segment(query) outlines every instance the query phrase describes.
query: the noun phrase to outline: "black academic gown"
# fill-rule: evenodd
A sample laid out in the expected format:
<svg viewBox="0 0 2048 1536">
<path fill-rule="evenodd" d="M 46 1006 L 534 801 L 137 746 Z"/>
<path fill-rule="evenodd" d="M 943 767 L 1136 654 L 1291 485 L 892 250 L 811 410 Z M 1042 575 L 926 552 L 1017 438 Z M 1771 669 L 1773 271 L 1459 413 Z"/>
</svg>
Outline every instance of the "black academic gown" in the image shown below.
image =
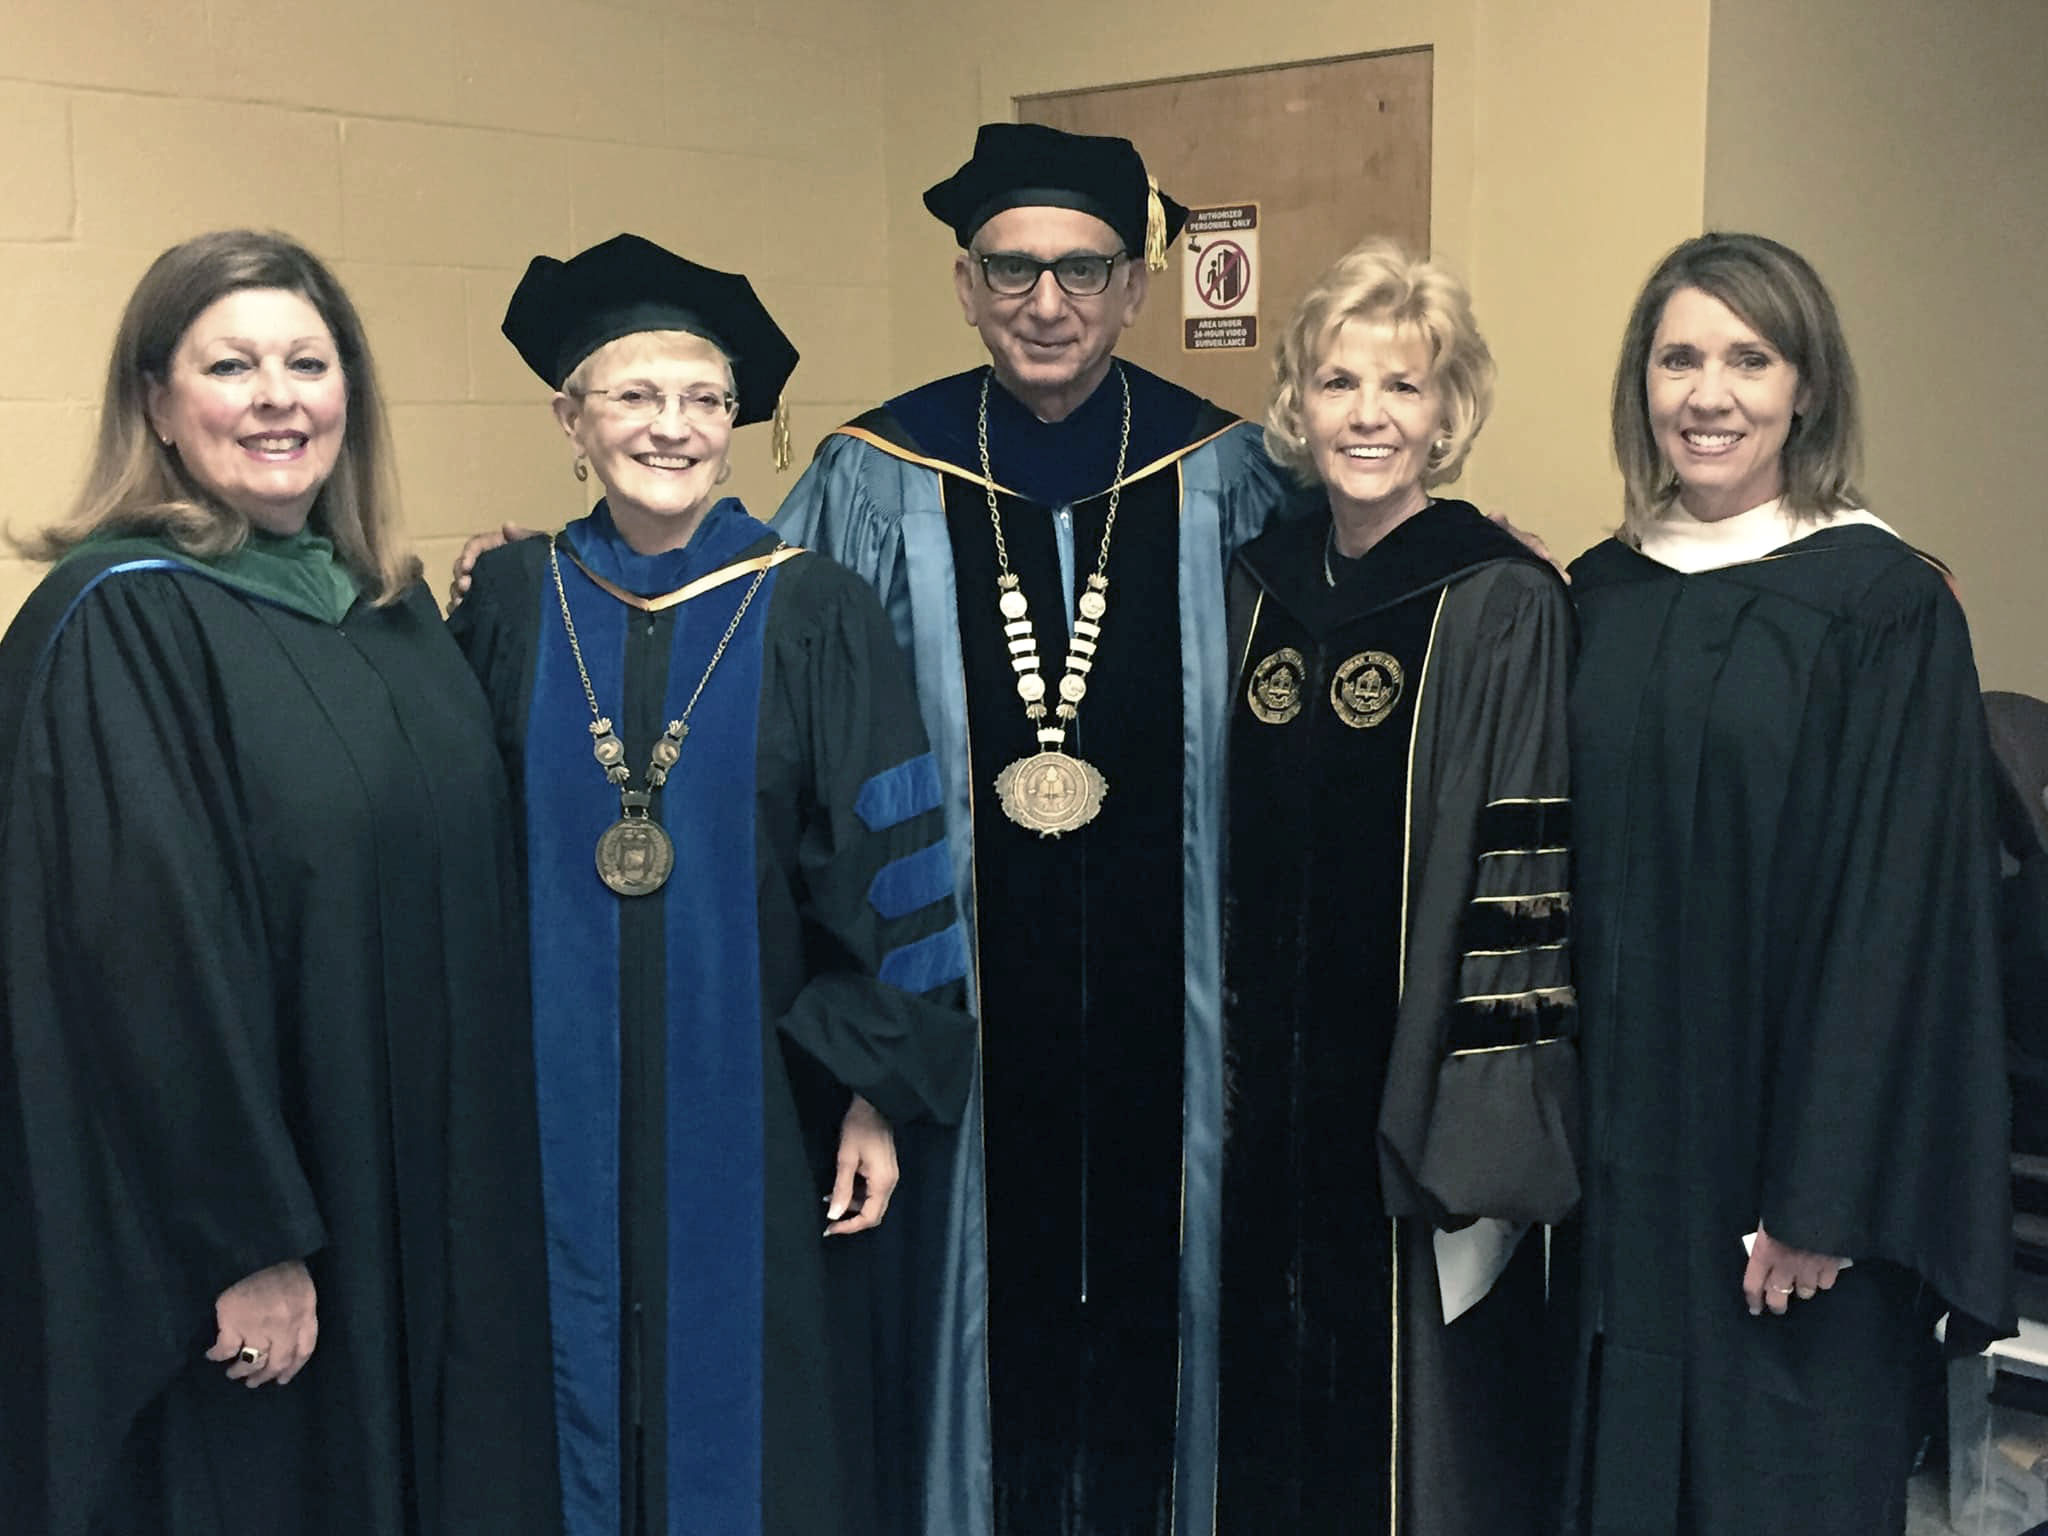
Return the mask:
<svg viewBox="0 0 2048 1536">
<path fill-rule="evenodd" d="M 1283 493 L 1254 428 L 1167 381 L 1120 361 L 1089 398 L 1059 423 L 1041 422 L 982 368 L 922 386 L 838 429 L 778 513 L 777 526 L 845 562 L 880 592 L 911 662 L 944 777 L 949 830 L 960 855 L 957 895 L 973 936 L 983 1059 L 978 1137 L 971 1113 L 950 1209 L 931 1222 L 932 1362 L 916 1369 L 915 1395 L 928 1399 L 928 1453 L 908 1494 L 927 1536 L 1155 1536 L 1210 1527 L 1214 1487 L 1216 1239 L 1220 1094 L 1219 949 L 1223 577 L 1228 557 L 1280 507 Z M 1073 608 L 1097 562 L 1122 462 L 1104 625 L 1069 751 L 1095 765 L 1109 789 L 1098 818 L 1054 839 L 1011 823 L 992 788 L 1003 767 L 1036 751 L 997 602 L 998 563 L 976 431 L 986 386 L 988 452 L 1010 566 L 1029 604 L 1046 683 L 1058 685 Z"/>
<path fill-rule="evenodd" d="M 1504 1536 L 1552 1529 L 1561 1375 L 1548 1359 L 1543 1231 L 1529 1228 L 1482 1300 L 1445 1325 L 1434 1232 L 1482 1217 L 1558 1220 L 1572 1207 L 1576 1184 L 1567 1120 L 1575 1109 L 1569 946 L 1570 805 L 1564 744 L 1571 614 L 1561 581 L 1521 545 L 1462 502 L 1440 502 L 1396 527 L 1359 562 L 1327 557 L 1327 518 L 1272 528 L 1242 551 L 1230 590 L 1234 661 L 1225 957 L 1226 1129 L 1224 1168 L 1220 1532 Z"/>
<path fill-rule="evenodd" d="M 0 1394 L 0 1523 L 13 1532 L 420 1536 L 555 1530 L 534 1124 L 507 798 L 483 700 L 423 588 L 389 608 L 358 602 L 339 625 L 245 594 L 188 564 L 124 549 L 78 553 L 45 578 L 0 644 L 0 1225 L 0 1305 L 11 1356 Z M 317 1290 L 318 1350 L 291 1384 L 246 1390 L 208 1360 L 217 1294 L 252 1271 L 303 1258 Z"/>
<path fill-rule="evenodd" d="M 658 893 L 624 899 L 599 883 L 592 850 L 621 803 L 590 754 L 589 710 L 566 635 L 546 541 L 525 540 L 483 557 L 453 625 L 492 702 L 501 747 L 523 803 L 565 1522 L 572 1535 L 853 1536 L 873 1529 L 875 1464 L 905 1454 L 879 1434 L 870 1359 L 874 1286 L 894 1282 L 893 1227 L 850 1238 L 821 1237 L 841 1115 L 858 1092 L 894 1121 L 957 1118 L 972 1079 L 973 1024 L 956 1005 L 968 957 L 951 905 L 952 864 L 938 808 L 938 782 L 894 641 L 874 596 L 836 564 L 780 543 L 730 499 L 712 508 L 684 550 L 643 558 L 623 544 L 603 507 L 562 534 L 560 571 L 593 689 L 623 736 L 638 788 L 662 725 L 680 717 L 758 574 L 761 582 L 696 703 L 680 758 L 652 808 L 676 844 L 676 872 Z M 688 593 L 654 612 L 620 602 L 598 580 L 630 593 Z"/>
<path fill-rule="evenodd" d="M 1902 1529 L 1912 1364 L 1936 1312 L 1949 1307 L 1951 1342 L 2011 1329 L 2009 1196 L 1997 939 L 1997 873 L 1987 740 L 1964 620 L 1940 573 L 1885 531 L 1855 525 L 1812 534 L 1761 560 L 1686 576 L 1609 540 L 1572 567 L 1584 638 L 1573 698 L 1572 746 L 1579 808 L 1581 985 L 1590 1117 L 1585 1351 L 1576 1517 L 1591 1532 L 1742 1536 L 1769 1529 L 1862 1536 Z M 1741 1239 L 1760 1224 L 1786 1244 L 1854 1259 L 1831 1292 L 1752 1319 L 1739 1289 L 1746 1262 Z"/>
</svg>

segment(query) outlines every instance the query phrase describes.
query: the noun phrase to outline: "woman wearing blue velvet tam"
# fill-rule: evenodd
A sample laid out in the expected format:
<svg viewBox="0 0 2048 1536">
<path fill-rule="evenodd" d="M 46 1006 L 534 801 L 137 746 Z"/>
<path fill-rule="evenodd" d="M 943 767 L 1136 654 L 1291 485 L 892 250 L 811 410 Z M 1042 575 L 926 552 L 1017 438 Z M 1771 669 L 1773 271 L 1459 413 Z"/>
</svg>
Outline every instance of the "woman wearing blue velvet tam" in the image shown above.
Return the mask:
<svg viewBox="0 0 2048 1536">
<path fill-rule="evenodd" d="M 606 493 L 591 514 L 546 540 L 522 540 L 483 556 L 452 626 L 490 696 L 502 752 L 522 799 L 564 1516 L 572 1536 L 694 1531 L 843 1534 L 872 1530 L 873 1398 L 868 1346 L 875 1236 L 897 1177 L 892 1121 L 958 1116 L 975 1050 L 971 1020 L 957 1010 L 966 963 L 933 767 L 895 642 L 873 593 L 835 564 L 791 547 L 719 491 L 733 428 L 769 417 L 797 354 L 742 277 L 704 268 L 629 234 L 562 261 L 535 257 L 511 301 L 503 331 L 547 384 L 579 478 L 594 473 Z"/>
</svg>

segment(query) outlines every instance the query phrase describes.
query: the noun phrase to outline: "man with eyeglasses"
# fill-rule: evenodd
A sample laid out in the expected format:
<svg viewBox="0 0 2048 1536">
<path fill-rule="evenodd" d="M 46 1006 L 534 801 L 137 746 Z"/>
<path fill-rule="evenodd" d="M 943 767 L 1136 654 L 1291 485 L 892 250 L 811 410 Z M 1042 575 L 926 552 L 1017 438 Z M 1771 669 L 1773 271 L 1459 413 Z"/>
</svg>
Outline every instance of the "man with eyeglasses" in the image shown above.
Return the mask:
<svg viewBox="0 0 2048 1536">
<path fill-rule="evenodd" d="M 947 814 L 957 891 L 975 948 L 983 1069 L 978 1117 L 965 1128 L 951 1172 L 907 1166 L 895 1221 L 943 1223 L 948 1239 L 904 1279 L 938 1354 L 913 1363 L 910 1389 L 928 1400 L 929 1453 L 912 1496 L 931 1535 L 1148 1536 L 1210 1529 L 1215 1446 L 1215 1340 L 1222 1089 L 1219 856 L 1226 661 L 1223 580 L 1228 559 L 1286 496 L 1253 425 L 1114 355 L 1187 211 L 1158 191 L 1132 144 L 1026 124 L 987 124 L 967 164 L 925 193 L 925 204 L 960 240 L 953 285 L 989 363 L 913 390 L 835 430 L 774 521 L 786 538 L 839 559 L 876 586 L 909 658 L 942 774 L 930 792 Z"/>
</svg>

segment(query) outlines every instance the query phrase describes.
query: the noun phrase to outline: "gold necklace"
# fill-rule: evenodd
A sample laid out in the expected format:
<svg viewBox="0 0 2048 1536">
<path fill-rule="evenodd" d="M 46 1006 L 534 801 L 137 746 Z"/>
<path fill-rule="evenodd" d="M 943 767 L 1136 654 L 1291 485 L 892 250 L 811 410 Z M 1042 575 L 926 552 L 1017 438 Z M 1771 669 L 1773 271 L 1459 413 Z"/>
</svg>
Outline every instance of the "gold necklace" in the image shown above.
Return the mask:
<svg viewBox="0 0 2048 1536">
<path fill-rule="evenodd" d="M 664 786 L 689 733 L 689 717 L 775 560 L 769 558 L 757 571 L 680 716 L 670 722 L 652 747 L 645 789 L 633 790 L 624 743 L 600 710 L 581 650 L 560 569 L 555 535 L 549 535 L 550 566 L 568 641 L 591 714 L 592 752 L 608 780 L 620 789 L 620 818 L 602 833 L 596 846 L 596 870 L 606 886 L 621 896 L 643 896 L 663 887 L 674 867 L 674 846 L 662 825 L 651 817 L 651 794 Z M 775 553 L 786 547 L 778 540 Z"/>
<path fill-rule="evenodd" d="M 1107 793 L 1106 781 L 1094 766 L 1063 751 L 1068 728 L 1076 722 L 1099 640 L 1108 586 L 1106 569 L 1120 498 L 1131 427 L 1131 396 L 1127 374 L 1117 365 L 1123 404 L 1121 437 L 1097 565 L 1077 603 L 1078 610 L 1050 724 L 1034 629 L 1019 578 L 1010 570 L 988 447 L 988 401 L 990 373 L 982 378 L 977 428 L 980 463 L 999 565 L 998 602 L 1018 691 L 1041 748 L 1037 753 L 1013 762 L 1000 771 L 995 784 L 1005 814 L 1017 824 L 1048 838 L 1080 828 L 1095 818 Z"/>
</svg>

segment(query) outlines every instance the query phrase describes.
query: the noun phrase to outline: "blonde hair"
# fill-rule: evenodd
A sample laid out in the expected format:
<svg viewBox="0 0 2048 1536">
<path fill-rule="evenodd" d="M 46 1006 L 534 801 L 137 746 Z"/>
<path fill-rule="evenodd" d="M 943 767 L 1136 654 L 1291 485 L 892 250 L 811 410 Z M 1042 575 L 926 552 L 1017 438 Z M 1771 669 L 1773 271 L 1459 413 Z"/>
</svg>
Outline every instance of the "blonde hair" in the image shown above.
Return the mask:
<svg viewBox="0 0 2048 1536">
<path fill-rule="evenodd" d="M 249 537 L 249 520 L 207 493 L 152 431 L 148 413 L 149 387 L 166 381 L 176 348 L 197 317 L 226 294 L 247 289 L 281 289 L 301 296 L 318 312 L 334 339 L 348 395 L 344 436 L 333 471 L 317 494 L 307 526 L 332 541 L 337 558 L 378 606 L 393 603 L 420 577 L 421 567 L 400 533 L 388 429 L 363 326 L 345 292 L 324 265 L 305 248 L 282 234 L 235 229 L 202 235 L 163 252 L 146 272 L 126 305 L 110 357 L 93 454 L 85 481 L 67 517 L 33 535 L 9 540 L 31 559 L 56 560 L 97 534 L 158 535 L 193 557 L 219 556 L 240 547 Z"/>
<path fill-rule="evenodd" d="M 1648 409 L 1647 374 L 1652 345 L 1669 298 L 1681 289 L 1694 288 L 1719 301 L 1751 327 L 1797 371 L 1801 399 L 1780 456 L 1784 509 L 1800 522 L 1865 504 L 1854 484 L 1860 458 L 1860 410 L 1853 366 L 1833 300 L 1813 267 L 1795 251 L 1766 237 L 1740 233 L 1709 233 L 1681 243 L 1663 258 L 1638 296 L 1627 323 L 1612 391 L 1612 443 L 1624 484 L 1624 527 L 1634 542 L 1677 501 L 1681 485 L 1657 444 Z"/>
<path fill-rule="evenodd" d="M 1348 252 L 1319 277 L 1297 307 L 1275 350 L 1273 393 L 1266 414 L 1264 439 L 1269 455 L 1307 485 L 1315 482 L 1314 460 L 1303 443 L 1302 396 L 1340 326 L 1353 319 L 1411 331 L 1427 345 L 1431 376 L 1443 394 L 1446 418 L 1441 450 L 1433 444 L 1422 484 L 1431 488 L 1456 479 L 1491 408 L 1496 365 L 1474 319 L 1468 292 L 1458 279 L 1430 261 L 1413 259 L 1395 242 L 1372 238 Z"/>
</svg>

